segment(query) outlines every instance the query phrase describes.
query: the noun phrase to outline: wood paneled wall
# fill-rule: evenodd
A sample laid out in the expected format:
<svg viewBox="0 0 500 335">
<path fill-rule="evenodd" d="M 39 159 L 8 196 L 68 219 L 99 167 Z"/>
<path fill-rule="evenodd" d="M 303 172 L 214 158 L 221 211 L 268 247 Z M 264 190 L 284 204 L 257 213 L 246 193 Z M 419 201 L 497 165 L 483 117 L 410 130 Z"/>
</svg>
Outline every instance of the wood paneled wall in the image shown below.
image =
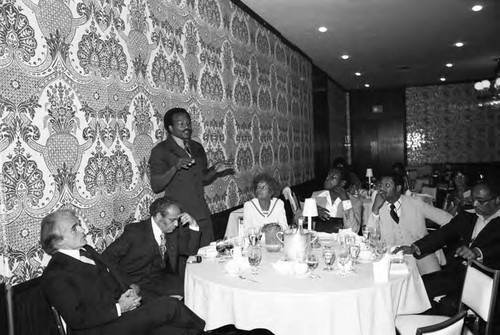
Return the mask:
<svg viewBox="0 0 500 335">
<path fill-rule="evenodd" d="M 374 168 L 375 176 L 390 169 L 395 162 L 401 162 L 405 165 L 406 149 L 405 140 L 406 136 L 405 131 L 406 127 L 405 122 L 405 115 L 406 111 L 405 102 L 405 89 L 361 90 L 352 91 L 350 97 L 350 105 L 352 141 L 352 161 L 358 175 L 363 179 L 367 167 Z M 373 112 L 373 106 L 382 106 L 382 113 L 376 113 Z"/>
</svg>

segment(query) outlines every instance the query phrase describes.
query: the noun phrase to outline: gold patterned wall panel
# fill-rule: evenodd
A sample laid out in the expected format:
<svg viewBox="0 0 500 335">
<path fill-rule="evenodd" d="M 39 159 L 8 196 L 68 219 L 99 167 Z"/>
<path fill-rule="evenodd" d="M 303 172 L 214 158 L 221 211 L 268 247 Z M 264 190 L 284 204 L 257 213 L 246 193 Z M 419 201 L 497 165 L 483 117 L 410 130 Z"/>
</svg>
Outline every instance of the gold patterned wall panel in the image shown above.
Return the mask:
<svg viewBox="0 0 500 335">
<path fill-rule="evenodd" d="M 186 107 L 192 117 L 194 136 L 204 145 L 211 164 L 221 159 L 235 159 L 235 174 L 221 178 L 206 188 L 206 198 L 213 213 L 242 203 L 250 197 L 249 185 L 253 175 L 263 170 L 271 172 L 284 184 L 295 184 L 311 179 L 313 167 L 311 63 L 231 2 L 223 0 L 128 0 L 115 2 L 91 0 L 12 0 L 0 2 L 0 118 L 1 198 L 0 281 L 21 282 L 40 275 L 46 258 L 39 245 L 39 222 L 45 214 L 62 207 L 74 209 L 87 229 L 89 243 L 101 251 L 120 234 L 125 224 L 148 216 L 148 206 L 154 197 L 149 184 L 148 158 L 152 147 L 164 138 L 163 115 L 172 106 Z"/>
<path fill-rule="evenodd" d="M 500 114 L 498 109 L 484 108 L 478 107 L 478 102 L 472 83 L 406 88 L 406 121 L 408 165 L 415 165 L 433 163 L 444 163 L 487 162 L 500 161 Z"/>
</svg>

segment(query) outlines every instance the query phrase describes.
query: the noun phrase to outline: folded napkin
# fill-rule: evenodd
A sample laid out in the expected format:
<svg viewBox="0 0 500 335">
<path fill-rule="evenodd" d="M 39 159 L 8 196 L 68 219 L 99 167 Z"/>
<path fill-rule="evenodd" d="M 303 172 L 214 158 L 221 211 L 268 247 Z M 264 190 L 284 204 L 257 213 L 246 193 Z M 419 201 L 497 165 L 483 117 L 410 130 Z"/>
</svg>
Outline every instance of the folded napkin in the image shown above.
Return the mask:
<svg viewBox="0 0 500 335">
<path fill-rule="evenodd" d="M 388 282 L 389 277 L 390 265 L 391 265 L 390 260 L 390 256 L 386 253 L 379 261 L 375 261 L 373 264 L 373 269 L 374 281 L 377 283 L 384 283 Z"/>
<path fill-rule="evenodd" d="M 239 258 L 237 259 L 233 259 L 227 262 L 224 267 L 226 273 L 230 274 L 231 275 L 237 275 L 244 271 L 249 269 L 250 267 L 248 260 L 245 258 Z"/>
<path fill-rule="evenodd" d="M 212 244 L 208 246 L 203 247 L 198 250 L 198 255 L 209 258 L 215 258 L 217 255 L 218 254 L 216 249 L 215 242 L 212 246 Z"/>
<path fill-rule="evenodd" d="M 273 268 L 279 273 L 283 275 L 296 276 L 304 275 L 307 272 L 308 268 L 307 264 L 305 263 L 296 262 L 292 261 L 286 261 L 280 260 L 272 264 Z"/>
<path fill-rule="evenodd" d="M 407 275 L 409 272 L 407 265 L 403 262 L 404 263 L 391 263 L 390 266 L 390 275 L 392 276 Z"/>
</svg>

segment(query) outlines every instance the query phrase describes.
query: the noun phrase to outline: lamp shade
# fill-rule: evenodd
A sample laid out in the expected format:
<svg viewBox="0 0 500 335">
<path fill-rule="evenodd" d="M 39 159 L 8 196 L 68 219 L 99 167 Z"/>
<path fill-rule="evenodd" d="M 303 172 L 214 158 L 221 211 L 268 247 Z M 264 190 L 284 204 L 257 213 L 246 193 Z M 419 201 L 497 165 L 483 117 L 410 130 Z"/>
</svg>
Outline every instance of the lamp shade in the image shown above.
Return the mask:
<svg viewBox="0 0 500 335">
<path fill-rule="evenodd" d="M 367 168 L 366 173 L 366 177 L 373 177 L 373 172 L 372 168 Z"/>
<path fill-rule="evenodd" d="M 314 217 L 318 216 L 316 201 L 314 198 L 307 198 L 306 200 L 305 198 L 304 206 L 303 210 L 302 215 L 306 217 Z"/>
</svg>

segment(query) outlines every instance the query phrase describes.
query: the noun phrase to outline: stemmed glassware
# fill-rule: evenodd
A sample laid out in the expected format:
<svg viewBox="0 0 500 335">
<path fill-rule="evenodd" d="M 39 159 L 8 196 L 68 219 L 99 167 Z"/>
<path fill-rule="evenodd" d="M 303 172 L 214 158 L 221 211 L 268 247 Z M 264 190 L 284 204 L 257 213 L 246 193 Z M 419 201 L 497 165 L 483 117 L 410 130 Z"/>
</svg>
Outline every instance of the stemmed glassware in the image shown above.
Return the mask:
<svg viewBox="0 0 500 335">
<path fill-rule="evenodd" d="M 348 248 L 344 247 L 339 249 L 337 257 L 340 265 L 341 269 L 340 275 L 343 276 L 347 275 L 346 267 L 348 262 L 349 262 L 350 257 Z"/>
<path fill-rule="evenodd" d="M 362 229 L 362 233 L 365 240 L 365 243 L 368 243 L 371 239 L 371 235 L 373 231 L 374 230 L 370 227 L 364 226 Z"/>
<path fill-rule="evenodd" d="M 256 246 L 260 240 L 262 236 L 262 232 L 260 227 L 252 227 L 247 230 L 247 235 L 249 240 L 250 246 Z"/>
<path fill-rule="evenodd" d="M 335 253 L 333 249 L 332 251 L 332 248 L 328 246 L 325 246 L 323 249 L 323 257 L 325 264 L 327 267 L 323 269 L 326 271 L 331 271 L 333 270 L 332 265 L 334 264 L 335 260 Z"/>
<path fill-rule="evenodd" d="M 306 262 L 308 266 L 309 276 L 312 279 L 320 277 L 314 273 L 314 271 L 318 266 L 319 262 L 317 256 L 313 253 L 311 252 L 307 254 Z"/>
<path fill-rule="evenodd" d="M 260 265 L 262 258 L 262 252 L 260 247 L 251 245 L 248 249 L 247 251 L 247 255 L 249 263 L 251 267 L 251 271 L 252 275 L 257 275 L 258 273 L 258 266 Z"/>
<path fill-rule="evenodd" d="M 356 244 L 353 244 L 349 246 L 349 253 L 354 264 L 358 263 L 357 260 L 359 256 L 361 248 L 360 249 L 360 245 Z"/>
</svg>

